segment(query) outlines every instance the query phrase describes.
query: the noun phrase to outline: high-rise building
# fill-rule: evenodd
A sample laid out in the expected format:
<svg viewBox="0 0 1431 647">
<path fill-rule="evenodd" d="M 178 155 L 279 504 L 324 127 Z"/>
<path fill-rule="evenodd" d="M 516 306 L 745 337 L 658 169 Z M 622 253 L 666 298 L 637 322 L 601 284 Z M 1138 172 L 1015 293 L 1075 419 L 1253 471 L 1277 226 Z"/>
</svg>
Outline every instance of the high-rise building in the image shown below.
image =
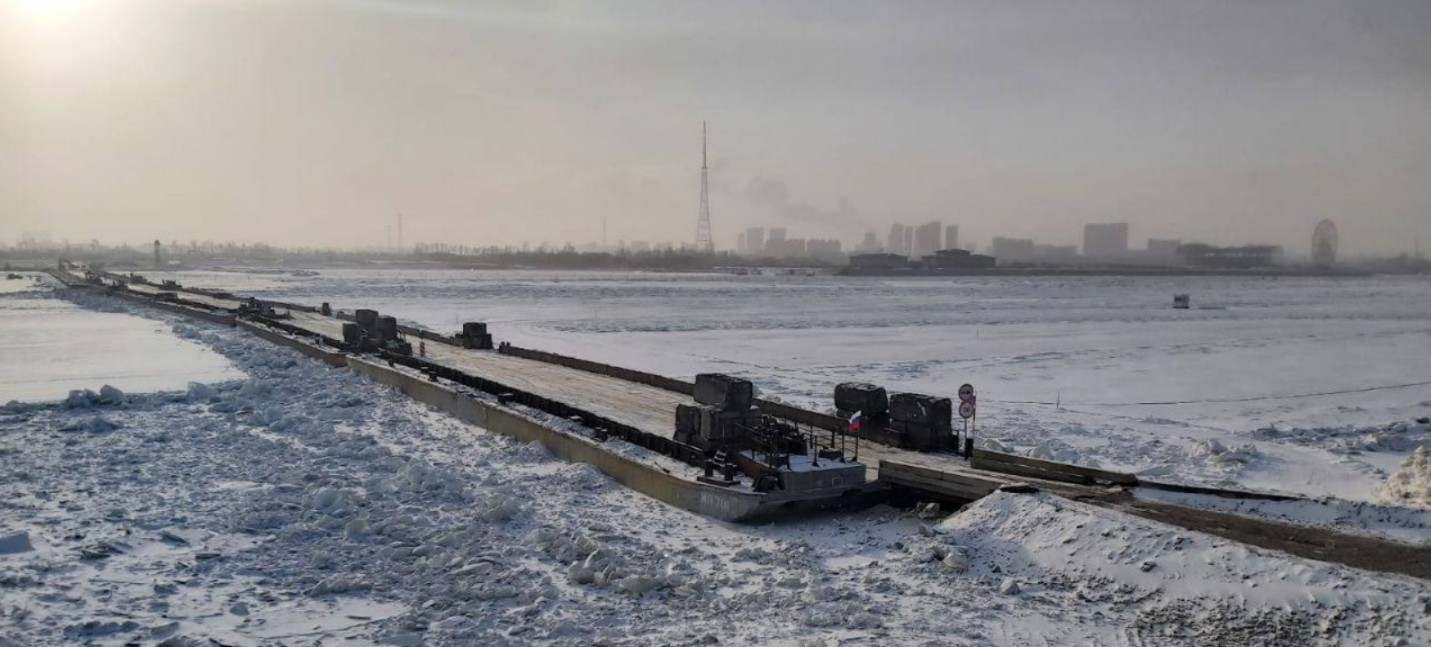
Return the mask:
<svg viewBox="0 0 1431 647">
<path fill-rule="evenodd" d="M 747 234 L 743 232 L 737 233 L 737 244 L 736 248 L 737 254 L 743 255 L 748 253 L 747 246 Z"/>
<path fill-rule="evenodd" d="M 806 256 L 806 239 L 787 239 L 783 234 L 783 228 L 780 236 L 774 236 L 776 229 L 771 229 L 772 237 L 766 241 L 765 255 L 777 258 L 797 258 Z"/>
<path fill-rule="evenodd" d="M 913 251 L 913 247 L 914 227 L 907 226 L 903 228 L 904 239 L 901 247 L 903 255 L 911 255 Z"/>
<path fill-rule="evenodd" d="M 838 263 L 844 261 L 841 241 L 834 239 L 827 240 L 811 239 L 806 242 L 806 255 L 813 259 L 830 263 Z"/>
<path fill-rule="evenodd" d="M 1036 247 L 1034 241 L 1030 239 L 1020 239 L 996 237 L 992 241 L 989 254 L 995 257 L 999 263 L 1033 261 L 1036 255 Z"/>
<path fill-rule="evenodd" d="M 785 241 L 787 232 L 785 228 L 781 227 L 773 227 L 769 229 L 768 236 L 766 240 L 766 245 L 768 246 L 772 243 L 780 241 Z"/>
<path fill-rule="evenodd" d="M 958 226 L 954 224 L 946 225 L 943 249 L 954 249 L 958 248 Z"/>
<path fill-rule="evenodd" d="M 1105 224 L 1086 224 L 1084 228 L 1083 247 L 1083 257 L 1094 260 L 1121 260 L 1127 256 L 1128 246 L 1129 227 L 1127 223 L 1109 223 Z"/>
<path fill-rule="evenodd" d="M 876 233 L 872 231 L 865 233 L 864 237 L 861 243 L 856 247 L 855 251 L 861 253 L 876 253 L 881 251 L 881 246 Z"/>
<path fill-rule="evenodd" d="M 764 253 L 765 249 L 765 229 L 761 227 L 751 227 L 746 230 L 745 236 L 746 248 L 748 254 L 757 255 Z"/>
<path fill-rule="evenodd" d="M 895 254 L 908 255 L 909 251 L 905 246 L 907 228 L 904 224 L 896 223 L 891 226 L 885 247 L 887 252 Z"/>
<path fill-rule="evenodd" d="M 936 251 L 942 248 L 942 224 L 936 220 L 914 228 L 911 258 L 921 258 L 930 256 Z"/>
</svg>

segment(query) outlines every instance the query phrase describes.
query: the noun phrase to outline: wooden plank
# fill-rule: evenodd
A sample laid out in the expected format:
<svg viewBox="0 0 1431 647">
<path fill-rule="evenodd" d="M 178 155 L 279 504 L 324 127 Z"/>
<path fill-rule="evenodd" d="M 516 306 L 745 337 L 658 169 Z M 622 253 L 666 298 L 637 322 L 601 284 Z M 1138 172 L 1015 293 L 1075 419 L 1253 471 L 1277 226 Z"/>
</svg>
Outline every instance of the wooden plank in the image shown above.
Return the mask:
<svg viewBox="0 0 1431 647">
<path fill-rule="evenodd" d="M 1241 490 L 1209 487 L 1141 480 L 1138 487 L 1185 493 L 1209 495 L 1226 498 L 1241 499 L 1281 501 L 1301 500 L 1306 498 L 1301 496 Z"/>
<path fill-rule="evenodd" d="M 1135 475 L 1092 468 L 999 452 L 975 448 L 972 455 L 976 460 L 981 458 L 1002 463 L 1019 465 L 1028 468 L 1050 472 L 1085 477 L 1094 481 L 1101 481 L 1119 485 L 1136 486 L 1138 481 Z"/>
<path fill-rule="evenodd" d="M 975 468 L 1040 479 L 1069 483 L 1079 485 L 1090 485 L 1094 482 L 1090 477 L 1079 475 L 1036 468 L 1014 463 L 1008 463 L 987 458 L 982 458 L 977 455 L 971 459 L 971 466 Z"/>
<path fill-rule="evenodd" d="M 982 496 L 994 491 L 1006 483 L 1002 480 L 988 479 L 941 471 L 909 464 L 889 461 L 879 461 L 879 480 L 911 479 L 977 493 Z"/>
<path fill-rule="evenodd" d="M 976 500 L 988 495 L 991 491 L 977 488 L 971 488 L 947 481 L 927 479 L 911 473 L 900 473 L 892 472 L 887 475 L 881 474 L 880 480 L 887 483 L 967 500 Z"/>
</svg>

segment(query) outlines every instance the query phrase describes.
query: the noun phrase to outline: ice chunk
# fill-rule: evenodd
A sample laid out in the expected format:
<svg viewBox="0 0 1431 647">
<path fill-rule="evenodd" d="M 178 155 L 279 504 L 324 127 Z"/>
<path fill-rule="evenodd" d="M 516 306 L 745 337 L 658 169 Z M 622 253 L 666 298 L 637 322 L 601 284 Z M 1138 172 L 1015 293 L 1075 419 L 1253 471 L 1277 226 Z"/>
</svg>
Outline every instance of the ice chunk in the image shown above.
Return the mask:
<svg viewBox="0 0 1431 647">
<path fill-rule="evenodd" d="M 124 400 L 124 393 L 119 389 L 107 384 L 101 387 L 99 394 L 99 402 L 103 404 L 122 404 Z"/>
<path fill-rule="evenodd" d="M 187 396 L 189 400 L 194 402 L 207 401 L 214 397 L 215 393 L 214 389 L 208 385 L 196 382 L 189 382 L 187 389 Z"/>
<path fill-rule="evenodd" d="M 33 546 L 30 540 L 28 532 L 22 531 L 16 533 L 0 536 L 0 555 L 6 555 L 23 553 L 33 551 Z"/>
<path fill-rule="evenodd" d="M 86 423 L 85 428 L 89 433 L 106 433 L 116 429 L 121 426 L 101 416 L 95 416 Z"/>
<path fill-rule="evenodd" d="M 85 389 L 83 390 L 71 390 L 68 396 L 63 403 L 66 408 L 87 408 L 94 405 L 100 397 L 91 390 Z"/>
<path fill-rule="evenodd" d="M 1381 497 L 1387 501 L 1397 503 L 1410 503 L 1431 507 L 1431 448 L 1422 445 L 1389 478 L 1380 491 Z"/>
</svg>

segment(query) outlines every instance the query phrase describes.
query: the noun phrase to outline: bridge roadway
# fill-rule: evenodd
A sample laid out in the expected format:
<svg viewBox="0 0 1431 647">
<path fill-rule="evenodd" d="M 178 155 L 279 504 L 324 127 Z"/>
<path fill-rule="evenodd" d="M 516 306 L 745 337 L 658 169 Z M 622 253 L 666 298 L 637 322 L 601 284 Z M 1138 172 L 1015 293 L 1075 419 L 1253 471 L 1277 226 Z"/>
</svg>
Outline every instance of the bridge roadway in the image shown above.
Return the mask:
<svg viewBox="0 0 1431 647">
<path fill-rule="evenodd" d="M 669 438 L 674 435 L 676 406 L 691 401 L 689 396 L 669 390 L 554 364 L 483 350 L 461 348 L 441 341 L 428 340 L 425 359 L 483 378 L 577 407 L 644 431 Z M 866 464 L 868 480 L 877 480 L 880 460 L 889 460 L 947 471 L 964 465 L 963 460 L 952 456 L 933 456 L 872 443 L 861 443 L 858 448 L 859 459 Z M 341 339 L 344 320 L 294 309 L 287 323 L 330 338 Z M 131 284 L 131 290 L 148 294 L 170 291 L 183 292 L 183 299 L 221 309 L 236 310 L 241 300 L 216 298 L 197 293 L 145 284 Z M 969 470 L 970 476 L 979 476 L 989 481 L 991 491 L 1003 482 L 1011 482 L 1018 479 L 991 479 L 988 473 Z"/>
<path fill-rule="evenodd" d="M 676 405 L 692 402 L 689 396 L 669 390 L 554 364 L 502 354 L 495 351 L 468 349 L 430 340 L 426 345 L 426 359 L 472 374 L 580 408 L 641 430 L 669 438 L 674 435 Z M 867 477 L 871 482 L 878 477 L 878 466 L 881 460 L 890 460 L 948 470 L 955 456 L 935 457 L 906 450 L 870 443 L 863 443 L 858 446 L 859 459 L 867 465 Z M 338 339 L 342 339 L 342 320 L 313 313 L 294 311 L 290 323 L 304 329 Z"/>
<path fill-rule="evenodd" d="M 888 461 L 890 481 L 923 491 L 974 499 L 1007 484 L 1024 483 L 1078 501 L 1312 559 L 1338 562 L 1355 567 L 1431 579 L 1431 546 L 1411 545 L 1374 537 L 1346 534 L 1326 529 L 1291 525 L 1275 521 L 1139 499 L 1123 488 L 1094 487 L 973 469 L 964 458 L 948 454 L 924 454 L 873 443 L 859 444 L 859 459 L 866 464 L 871 483 L 879 477 L 880 466 Z M 642 430 L 667 437 L 673 436 L 676 405 L 689 401 L 684 394 L 585 371 L 489 351 L 462 348 L 433 339 L 427 346 L 427 358 L 463 371 L 576 406 Z M 291 324 L 331 338 L 342 338 L 342 320 L 295 309 Z M 236 310 L 241 301 L 217 298 L 184 290 L 134 284 L 132 290 L 149 294 L 166 291 L 181 291 L 185 300 L 227 310 Z M 932 473 L 932 479 L 917 476 L 921 473 Z"/>
</svg>

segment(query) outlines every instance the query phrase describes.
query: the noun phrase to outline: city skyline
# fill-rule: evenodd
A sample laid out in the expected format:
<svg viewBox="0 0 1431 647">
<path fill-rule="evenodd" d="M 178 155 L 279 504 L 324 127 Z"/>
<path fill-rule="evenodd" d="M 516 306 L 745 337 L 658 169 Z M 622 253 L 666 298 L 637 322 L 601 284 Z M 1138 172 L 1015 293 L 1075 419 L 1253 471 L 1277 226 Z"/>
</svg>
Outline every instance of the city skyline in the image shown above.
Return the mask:
<svg viewBox="0 0 1431 647">
<path fill-rule="evenodd" d="M 1084 222 L 1127 222 L 1149 237 L 1300 245 L 1306 230 L 1325 218 L 1344 224 L 1346 252 L 1396 253 L 1431 241 L 1431 109 L 1431 5 L 1415 0 L 1391 0 L 1368 12 L 1344 1 L 1278 0 L 1248 5 L 1152 0 L 1135 13 L 1091 0 L 1005 4 L 752 3 L 732 12 L 725 3 L 621 2 L 599 5 L 423 0 L 411 2 L 76 0 L 0 5 L 0 160 L 0 240 L 43 229 L 69 240 L 219 239 L 339 247 L 382 246 L 394 213 L 406 214 L 404 239 L 493 244 L 634 238 L 692 241 L 700 186 L 697 128 L 711 123 L 710 197 L 716 246 L 730 248 L 745 227 L 773 223 L 852 243 L 895 222 L 958 221 L 966 241 L 1008 236 L 1072 245 Z"/>
</svg>

